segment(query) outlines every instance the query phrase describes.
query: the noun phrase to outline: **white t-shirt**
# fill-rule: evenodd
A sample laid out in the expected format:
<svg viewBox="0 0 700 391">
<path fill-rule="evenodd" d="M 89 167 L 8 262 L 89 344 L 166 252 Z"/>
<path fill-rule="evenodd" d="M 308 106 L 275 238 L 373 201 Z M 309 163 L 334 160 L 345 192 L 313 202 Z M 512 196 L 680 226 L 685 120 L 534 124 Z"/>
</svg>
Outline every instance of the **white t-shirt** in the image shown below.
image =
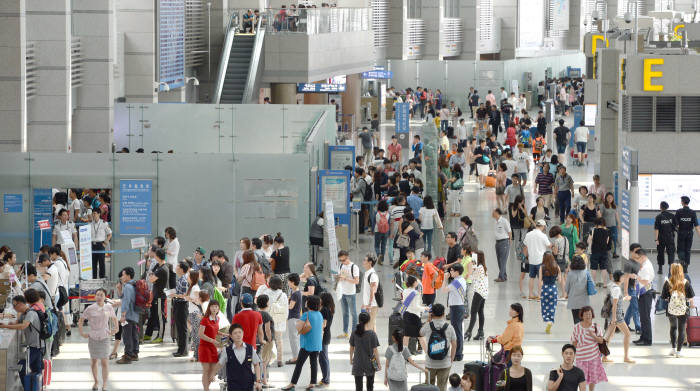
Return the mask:
<svg viewBox="0 0 700 391">
<path fill-rule="evenodd" d="M 612 299 L 615 299 L 622 300 L 623 296 L 622 293 L 622 289 L 616 284 L 611 282 L 609 285 L 609 289 L 610 293 Z M 620 301 L 619 303 L 618 301 L 618 305 L 621 305 Z"/>
<path fill-rule="evenodd" d="M 81 206 L 82 202 L 78 199 L 77 198 L 74 200 L 70 201 L 69 208 L 68 206 L 69 216 L 69 220 L 71 221 L 75 221 L 75 211 L 78 211 L 79 214 L 81 210 Z"/>
<path fill-rule="evenodd" d="M 178 238 L 176 238 L 166 244 L 166 262 L 174 266 L 176 266 L 178 262 L 178 258 L 179 254 L 180 246 Z"/>
<path fill-rule="evenodd" d="M 362 279 L 362 305 L 368 305 L 373 307 L 377 306 L 376 298 L 372 300 L 370 305 L 370 295 L 371 283 L 379 283 L 379 279 L 376 271 L 372 268 L 368 269 L 370 270 L 365 271 L 364 275 Z"/>
<path fill-rule="evenodd" d="M 190 291 L 189 297 L 193 299 L 198 299 L 199 295 L 200 287 L 196 284 L 195 283 Z M 199 309 L 199 308 L 196 304 L 192 302 L 188 302 L 188 312 L 191 313 L 198 313 Z"/>
<path fill-rule="evenodd" d="M 495 225 L 495 234 L 494 238 L 497 240 L 507 239 L 510 237 L 509 234 L 511 230 L 510 224 L 508 218 L 504 216 L 500 216 Z"/>
<path fill-rule="evenodd" d="M 527 153 L 524 151 L 523 152 L 515 151 L 513 155 L 514 158 L 516 162 L 516 168 L 517 168 L 516 172 L 521 173 L 527 173 L 528 171 L 528 161 L 529 157 Z"/>
<path fill-rule="evenodd" d="M 531 265 L 540 265 L 544 254 L 550 245 L 550 241 L 546 234 L 538 229 L 534 229 L 526 235 L 523 242 L 526 247 L 527 245 L 528 257 L 528 263 Z"/>
<path fill-rule="evenodd" d="M 458 138 L 461 140 L 466 140 L 467 138 L 467 134 L 468 130 L 466 125 L 458 125 L 457 128 L 458 134 Z"/>
<path fill-rule="evenodd" d="M 348 264 L 341 264 L 339 274 L 347 278 L 351 278 L 360 277 L 360 270 L 358 266 L 353 263 Z M 339 293 L 345 295 L 356 295 L 356 285 L 346 280 L 341 280 L 338 284 Z"/>
<path fill-rule="evenodd" d="M 507 167 L 506 172 L 506 178 L 511 178 L 511 177 L 516 171 L 517 166 L 517 162 L 516 161 L 511 159 L 512 160 L 504 160 L 503 162 L 506 166 Z"/>
<path fill-rule="evenodd" d="M 584 126 L 580 126 L 575 129 L 575 142 L 587 142 L 589 133 L 589 129 Z"/>
<path fill-rule="evenodd" d="M 448 288 L 448 298 L 447 302 L 448 306 L 459 305 L 464 305 L 464 293 L 467 289 L 466 282 L 461 275 L 454 280 L 460 285 L 462 289 L 461 295 L 459 291 L 452 283 L 449 283 Z"/>
<path fill-rule="evenodd" d="M 420 226 L 421 230 L 426 229 L 434 229 L 434 219 L 438 214 L 436 209 L 429 209 L 422 206 L 419 211 L 419 217 L 421 222 Z"/>
<path fill-rule="evenodd" d="M 648 289 L 654 286 L 654 281 L 655 276 L 654 269 L 651 261 L 647 258 L 642 265 L 637 275 L 639 278 L 639 280 L 645 280 L 650 281 L 650 286 L 645 287 Z"/>
</svg>

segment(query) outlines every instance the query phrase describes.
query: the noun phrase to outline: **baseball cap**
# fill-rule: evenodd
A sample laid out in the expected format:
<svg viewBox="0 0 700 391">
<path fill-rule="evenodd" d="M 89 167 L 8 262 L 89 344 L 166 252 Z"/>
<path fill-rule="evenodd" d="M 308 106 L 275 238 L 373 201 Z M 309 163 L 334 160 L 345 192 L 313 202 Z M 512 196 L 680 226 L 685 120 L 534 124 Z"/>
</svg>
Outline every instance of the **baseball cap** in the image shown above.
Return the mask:
<svg viewBox="0 0 700 391">
<path fill-rule="evenodd" d="M 205 255 L 207 250 L 202 247 L 198 247 L 194 250 L 197 252 L 201 254 L 201 255 Z"/>
<path fill-rule="evenodd" d="M 253 303 L 253 299 L 252 295 L 248 293 L 244 293 L 242 296 L 241 301 L 244 304 L 248 305 L 252 305 Z"/>
<path fill-rule="evenodd" d="M 536 221 L 536 226 L 546 226 L 546 223 L 544 219 L 540 219 Z"/>
</svg>

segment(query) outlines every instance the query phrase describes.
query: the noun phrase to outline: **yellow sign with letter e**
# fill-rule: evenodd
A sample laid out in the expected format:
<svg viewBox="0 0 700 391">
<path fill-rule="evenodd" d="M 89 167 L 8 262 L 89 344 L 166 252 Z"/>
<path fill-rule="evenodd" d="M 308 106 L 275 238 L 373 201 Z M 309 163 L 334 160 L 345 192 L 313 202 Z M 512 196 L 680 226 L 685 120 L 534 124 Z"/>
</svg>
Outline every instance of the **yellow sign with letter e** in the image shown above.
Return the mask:
<svg viewBox="0 0 700 391">
<path fill-rule="evenodd" d="M 659 78 L 663 77 L 663 71 L 658 70 L 654 71 L 652 67 L 658 65 L 664 65 L 664 58 L 645 58 L 643 61 L 643 91 L 663 91 L 665 87 L 661 84 L 652 84 L 652 79 Z"/>
</svg>

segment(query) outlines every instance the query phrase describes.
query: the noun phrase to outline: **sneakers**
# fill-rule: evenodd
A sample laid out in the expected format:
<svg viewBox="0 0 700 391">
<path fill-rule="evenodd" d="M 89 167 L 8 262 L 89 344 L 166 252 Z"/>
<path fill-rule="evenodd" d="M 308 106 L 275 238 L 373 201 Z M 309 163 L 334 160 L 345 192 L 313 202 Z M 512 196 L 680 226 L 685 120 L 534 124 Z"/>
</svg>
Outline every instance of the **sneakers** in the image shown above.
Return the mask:
<svg viewBox="0 0 700 391">
<path fill-rule="evenodd" d="M 126 354 L 122 356 L 123 357 L 115 362 L 118 364 L 130 364 L 132 361 Z"/>
<path fill-rule="evenodd" d="M 349 337 L 349 334 L 347 333 L 343 333 L 339 335 L 336 337 L 339 339 L 345 339 Z"/>
<path fill-rule="evenodd" d="M 149 341 L 153 338 L 150 336 L 146 335 L 143 337 L 143 341 Z"/>
<path fill-rule="evenodd" d="M 683 357 L 683 353 L 682 355 L 681 351 L 676 351 L 675 353 L 675 357 L 677 358 L 681 358 Z"/>
<path fill-rule="evenodd" d="M 546 334 L 551 334 L 552 323 L 548 322 L 545 330 Z"/>
<path fill-rule="evenodd" d="M 151 340 L 150 339 L 150 343 L 156 344 L 163 343 L 163 339 L 161 338 L 156 338 Z"/>
<path fill-rule="evenodd" d="M 139 361 L 138 354 L 134 355 L 128 355 L 129 359 L 132 361 Z"/>
</svg>

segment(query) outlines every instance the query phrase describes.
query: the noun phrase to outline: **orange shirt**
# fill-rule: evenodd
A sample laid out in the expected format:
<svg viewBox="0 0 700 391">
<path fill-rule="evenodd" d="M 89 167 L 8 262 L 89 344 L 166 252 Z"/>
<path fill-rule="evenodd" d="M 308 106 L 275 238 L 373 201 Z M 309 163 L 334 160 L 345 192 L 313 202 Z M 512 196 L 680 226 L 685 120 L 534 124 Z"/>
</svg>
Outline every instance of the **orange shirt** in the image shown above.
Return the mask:
<svg viewBox="0 0 700 391">
<path fill-rule="evenodd" d="M 542 150 L 546 145 L 546 141 L 543 137 L 539 136 L 532 141 L 532 149 L 533 153 L 542 153 Z M 537 141 L 537 140 L 541 140 L 542 143 L 542 149 L 537 149 L 536 147 Z"/>
<path fill-rule="evenodd" d="M 511 350 L 515 346 L 521 346 L 523 341 L 524 333 L 524 327 L 522 321 L 521 323 L 517 317 L 516 318 L 512 318 L 507 322 L 508 324 L 506 328 L 503 333 L 497 337 L 497 342 L 503 345 L 504 350 Z"/>
<path fill-rule="evenodd" d="M 433 280 L 436 276 L 438 269 L 430 262 L 428 262 L 423 264 L 424 269 L 422 279 L 423 290 L 423 294 L 434 294 L 435 290 L 433 286 Z"/>
</svg>

